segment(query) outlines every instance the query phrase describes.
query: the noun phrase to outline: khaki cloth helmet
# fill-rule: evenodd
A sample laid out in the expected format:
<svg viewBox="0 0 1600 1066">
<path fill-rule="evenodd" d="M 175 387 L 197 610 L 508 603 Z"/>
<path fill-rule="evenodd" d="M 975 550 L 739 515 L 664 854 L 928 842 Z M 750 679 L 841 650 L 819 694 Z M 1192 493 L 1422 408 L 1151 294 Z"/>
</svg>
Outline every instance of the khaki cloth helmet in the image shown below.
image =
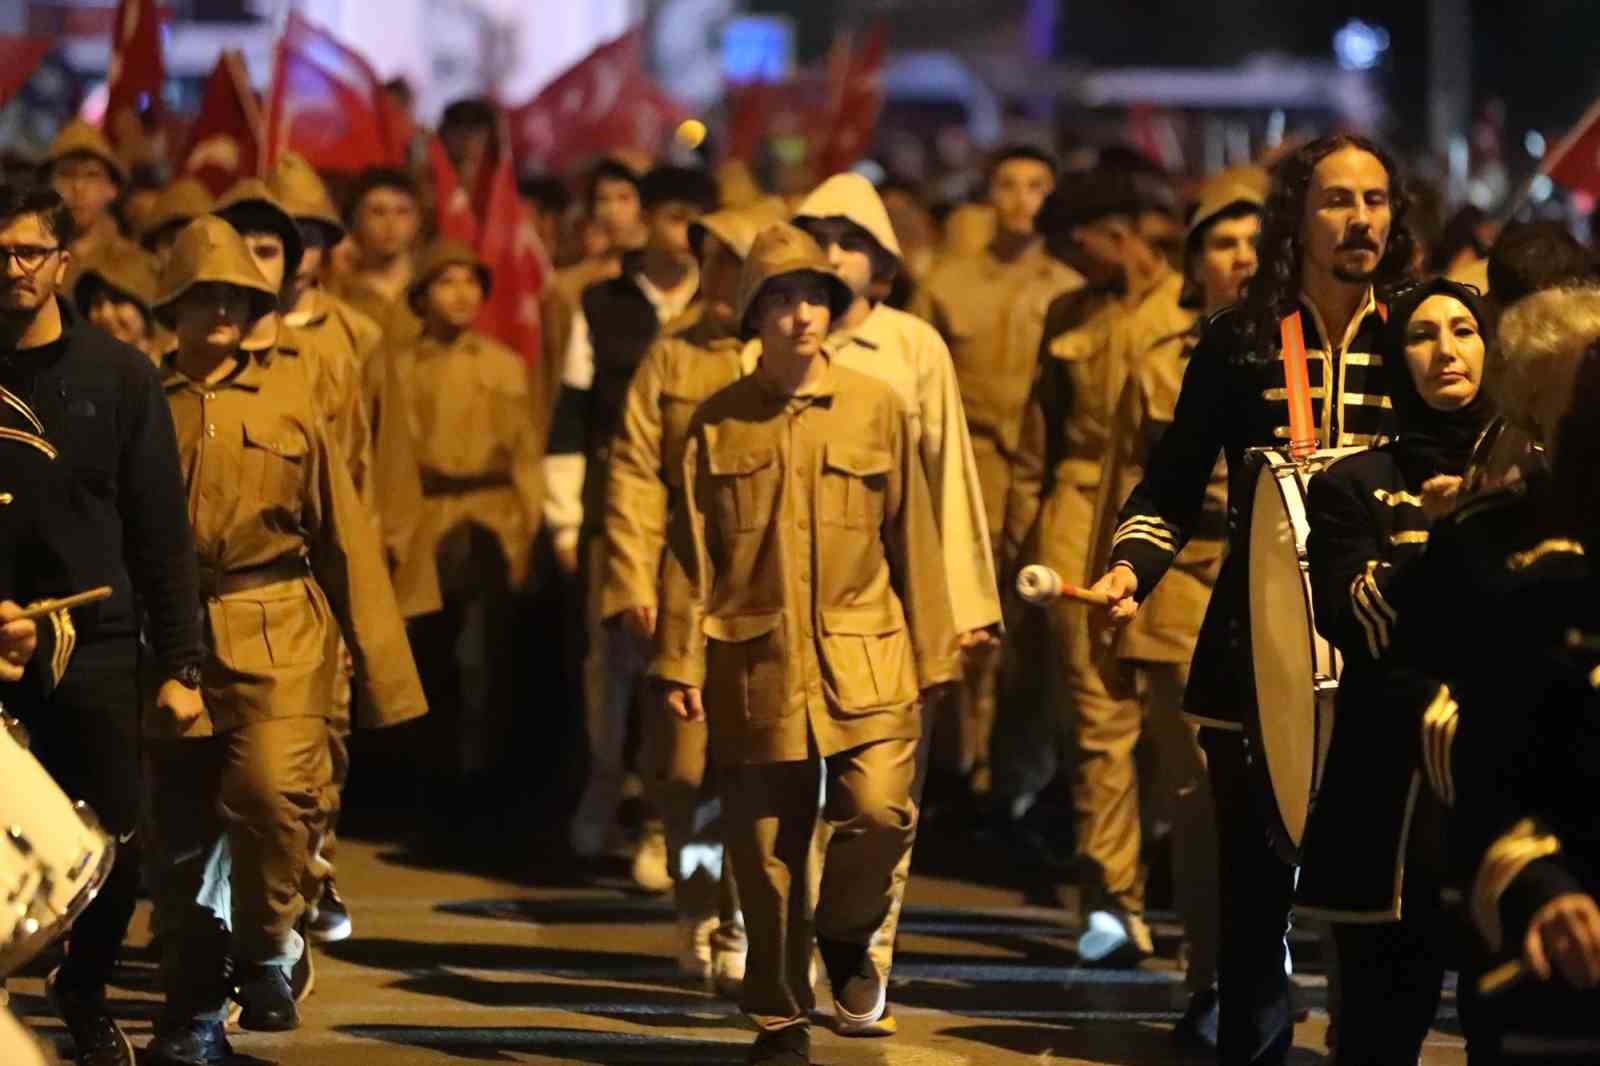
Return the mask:
<svg viewBox="0 0 1600 1066">
<path fill-rule="evenodd" d="M 284 243 L 286 264 L 285 284 L 293 279 L 304 253 L 304 242 L 296 222 L 263 180 L 248 177 L 236 183 L 218 199 L 212 211 L 243 233 L 249 230 L 262 229 L 278 234 Z"/>
<path fill-rule="evenodd" d="M 279 203 L 297 223 L 314 225 L 322 231 L 324 247 L 331 248 L 342 240 L 346 231 L 325 184 L 313 167 L 299 154 L 285 151 L 267 181 L 268 187 Z"/>
<path fill-rule="evenodd" d="M 1197 191 L 1185 239 L 1190 239 L 1219 215 L 1236 205 L 1245 204 L 1259 208 L 1264 205 L 1270 178 L 1264 169 L 1255 167 L 1235 167 L 1220 172 L 1205 181 Z"/>
<path fill-rule="evenodd" d="M 108 290 L 116 299 L 137 304 L 147 320 L 152 318 L 159 283 L 156 259 L 151 254 L 125 247 L 114 247 L 95 257 L 84 267 L 73 290 L 73 298 L 79 309 L 87 314 L 98 291 Z"/>
<path fill-rule="evenodd" d="M 777 278 L 796 273 L 813 274 L 828 284 L 831 313 L 836 321 L 850 308 L 854 298 L 853 293 L 832 267 L 819 245 L 811 236 L 790 223 L 780 222 L 765 229 L 757 236 L 745 260 L 741 274 L 736 310 L 742 337 L 749 340 L 757 332 L 752 321 L 752 314 L 763 288 Z"/>
<path fill-rule="evenodd" d="M 192 287 L 204 283 L 224 284 L 245 290 L 251 297 L 251 321 L 257 320 L 277 308 L 277 294 L 256 266 L 239 232 L 217 215 L 204 215 L 188 223 L 180 233 L 161 276 L 154 308 L 157 318 L 170 329 L 175 325 L 175 303 Z"/>
<path fill-rule="evenodd" d="M 709 234 L 717 238 L 742 260 L 747 256 L 757 236 L 768 226 L 785 220 L 788 214 L 786 204 L 778 197 L 767 197 L 740 207 L 726 208 L 702 216 L 689 225 L 689 238 L 697 256 L 703 255 L 702 245 L 705 235 Z"/>
<path fill-rule="evenodd" d="M 170 227 L 181 226 L 198 217 L 211 211 L 214 200 L 207 185 L 189 176 L 177 179 L 163 189 L 159 195 L 140 238 L 141 243 L 147 248 L 152 247 L 159 235 Z"/>
<path fill-rule="evenodd" d="M 71 122 L 60 131 L 50 146 L 46 158 L 47 165 L 52 166 L 69 158 L 87 156 L 99 159 L 108 167 L 114 180 L 121 186 L 126 184 L 128 176 L 125 166 L 117 156 L 110 142 L 100 130 L 79 118 Z"/>
<path fill-rule="evenodd" d="M 830 177 L 820 185 L 804 200 L 795 214 L 795 220 L 842 218 L 865 230 L 878 244 L 898 262 L 903 260 L 903 254 L 885 206 L 876 189 L 868 179 L 854 172 L 845 172 Z"/>
<path fill-rule="evenodd" d="M 492 272 L 473 248 L 464 242 L 448 238 L 441 238 L 427 249 L 419 262 L 415 278 L 407 292 L 408 303 L 417 315 L 422 316 L 421 302 L 425 291 L 440 272 L 451 265 L 464 265 L 473 269 L 478 276 L 486 297 L 491 290 Z"/>
</svg>

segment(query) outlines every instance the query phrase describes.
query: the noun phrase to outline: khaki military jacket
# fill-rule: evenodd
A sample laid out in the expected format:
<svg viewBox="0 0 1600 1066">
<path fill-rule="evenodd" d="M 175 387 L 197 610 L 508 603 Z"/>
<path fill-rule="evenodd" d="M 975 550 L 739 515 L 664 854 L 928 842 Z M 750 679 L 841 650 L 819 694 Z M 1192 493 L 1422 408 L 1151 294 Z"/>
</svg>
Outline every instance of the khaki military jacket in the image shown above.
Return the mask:
<svg viewBox="0 0 1600 1066">
<path fill-rule="evenodd" d="M 288 313 L 281 316 L 282 325 L 277 350 L 283 357 L 307 359 L 307 368 L 318 404 L 328 418 L 334 439 L 349 462 L 351 478 L 361 499 L 371 507 L 375 501 L 372 477 L 374 462 L 370 417 L 364 394 L 364 365 L 382 339 L 381 330 L 374 321 L 328 294 L 316 293 L 309 313 Z"/>
<path fill-rule="evenodd" d="M 468 330 L 447 346 L 427 336 L 396 356 L 398 394 L 394 413 L 405 418 L 415 446 L 424 498 L 412 543 L 400 561 L 395 583 L 404 601 L 437 583 L 435 555 L 439 542 L 460 524 L 473 522 L 494 536 L 502 549 L 512 585 L 521 585 L 527 577 L 531 545 L 539 527 L 543 486 L 540 460 L 542 452 L 528 408 L 528 381 L 524 364 L 513 351 L 482 335 Z"/>
<path fill-rule="evenodd" d="M 991 443 L 1008 457 L 1015 450 L 1036 364 L 1044 311 L 1053 296 L 1083 285 L 1081 275 L 1046 253 L 1041 242 L 1010 263 L 1000 262 L 988 248 L 973 258 L 946 258 L 934 268 L 918 292 L 912 311 L 932 323 L 948 343 L 972 435 Z M 1017 299 L 1026 289 L 1031 295 L 1025 304 Z"/>
<path fill-rule="evenodd" d="M 694 412 L 704 400 L 741 377 L 741 346 L 739 340 L 702 317 L 681 334 L 658 340 L 635 373 L 627 395 L 618 434 L 613 442 L 605 495 L 605 568 L 601 594 L 601 617 L 608 618 L 633 607 L 657 607 L 662 558 L 668 517 L 682 490 L 682 461 Z"/>
<path fill-rule="evenodd" d="M 878 303 L 857 328 L 834 333 L 829 341 L 836 365 L 866 374 L 890 385 L 905 406 L 910 419 L 912 435 L 929 487 L 942 545 L 942 553 L 956 628 L 964 633 L 1001 624 L 1001 609 L 983 492 L 952 359 L 943 338 L 925 320 Z"/>
<path fill-rule="evenodd" d="M 842 367 L 829 366 L 814 389 L 799 396 L 781 394 L 758 369 L 704 402 L 695 418 L 683 459 L 684 503 L 673 515 L 653 676 L 702 689 L 716 759 L 738 764 L 790 761 L 830 755 L 878 740 L 920 737 L 919 692 L 963 676 L 934 516 L 903 403 L 887 385 Z"/>
<path fill-rule="evenodd" d="M 1167 286 L 1123 322 L 1124 375 L 1108 384 L 1119 393 L 1112 411 L 1111 440 L 1096 501 L 1094 542 L 1088 574 L 1101 574 L 1110 564 L 1111 544 L 1121 506 L 1142 478 L 1149 458 L 1166 427 L 1171 424 L 1192 348 L 1199 335 L 1198 314 L 1180 307 L 1175 294 Z M 1115 649 L 1119 658 L 1151 662 L 1189 662 L 1220 566 L 1226 543 L 1227 464 L 1220 456 L 1207 489 L 1201 522 L 1161 583 L 1146 597 L 1134 619 L 1122 629 Z"/>
<path fill-rule="evenodd" d="M 210 386 L 190 380 L 168 360 L 163 380 L 173 415 L 202 581 L 208 656 L 202 672 L 206 719 L 186 736 L 226 732 L 263 720 L 330 713 L 334 683 L 343 663 L 335 651 L 341 633 L 354 657 L 366 700 L 358 701 L 358 725 L 389 725 L 423 715 L 427 707 L 374 529 L 355 493 L 347 467 L 297 369 L 286 360 L 246 358 L 231 377 Z M 249 572 L 296 565 L 304 572 L 242 591 L 221 591 L 216 584 Z M 157 732 L 171 727 L 152 713 L 147 723 Z"/>
</svg>

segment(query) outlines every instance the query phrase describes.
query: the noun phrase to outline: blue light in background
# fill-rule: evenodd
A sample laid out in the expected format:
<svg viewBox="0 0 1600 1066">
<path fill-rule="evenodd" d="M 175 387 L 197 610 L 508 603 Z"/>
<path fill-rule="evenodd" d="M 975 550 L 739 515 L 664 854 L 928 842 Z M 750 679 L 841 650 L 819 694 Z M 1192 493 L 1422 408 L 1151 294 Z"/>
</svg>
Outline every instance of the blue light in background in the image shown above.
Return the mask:
<svg viewBox="0 0 1600 1066">
<path fill-rule="evenodd" d="M 1343 69 L 1355 71 L 1369 70 L 1375 67 L 1390 46 L 1390 34 L 1384 27 L 1367 23 L 1359 19 L 1351 19 L 1335 33 L 1333 43 L 1334 52 L 1339 64 Z"/>
<path fill-rule="evenodd" d="M 748 16 L 729 20 L 724 26 L 722 42 L 722 63 L 724 77 L 729 84 L 746 84 L 754 82 L 777 82 L 787 79 L 792 72 L 795 34 L 792 22 L 787 18 L 771 16 Z"/>
</svg>

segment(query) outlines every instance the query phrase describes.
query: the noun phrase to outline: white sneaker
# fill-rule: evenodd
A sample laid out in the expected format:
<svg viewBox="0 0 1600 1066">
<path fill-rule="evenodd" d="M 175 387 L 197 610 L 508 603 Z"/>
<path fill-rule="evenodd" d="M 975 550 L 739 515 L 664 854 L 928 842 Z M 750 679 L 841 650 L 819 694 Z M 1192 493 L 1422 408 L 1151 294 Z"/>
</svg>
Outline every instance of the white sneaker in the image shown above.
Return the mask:
<svg viewBox="0 0 1600 1066">
<path fill-rule="evenodd" d="M 673 880 L 668 869 L 668 851 L 664 831 L 659 828 L 647 828 L 639 843 L 632 865 L 632 877 L 637 886 L 644 891 L 653 894 L 664 894 L 673 888 Z"/>
<path fill-rule="evenodd" d="M 747 951 L 742 949 L 715 948 L 712 955 L 712 980 L 716 992 L 724 998 L 737 1001 L 741 992 L 746 970 Z"/>
<path fill-rule="evenodd" d="M 687 978 L 702 982 L 710 981 L 712 974 L 713 956 L 711 942 L 712 935 L 718 924 L 716 918 L 700 919 L 680 917 L 677 921 L 678 939 L 677 963 L 680 974 Z"/>
<path fill-rule="evenodd" d="M 1134 962 L 1153 953 L 1153 943 L 1148 927 L 1141 918 L 1131 915 L 1120 915 L 1110 911 L 1098 910 L 1090 913 L 1085 931 L 1079 939 L 1077 948 L 1080 961 L 1088 965 L 1115 965 Z"/>
</svg>

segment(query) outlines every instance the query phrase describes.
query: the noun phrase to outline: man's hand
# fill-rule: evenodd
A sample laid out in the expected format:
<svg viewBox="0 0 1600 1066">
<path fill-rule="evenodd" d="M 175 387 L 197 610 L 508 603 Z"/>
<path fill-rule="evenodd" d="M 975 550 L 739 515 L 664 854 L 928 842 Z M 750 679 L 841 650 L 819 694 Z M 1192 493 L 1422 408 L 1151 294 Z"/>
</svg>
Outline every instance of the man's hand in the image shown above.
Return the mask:
<svg viewBox="0 0 1600 1066">
<path fill-rule="evenodd" d="M 1432 519 L 1436 521 L 1450 514 L 1456 506 L 1463 479 L 1457 476 L 1438 475 L 1425 481 L 1421 487 L 1422 505 L 1424 511 Z"/>
<path fill-rule="evenodd" d="M 37 649 L 37 627 L 33 620 L 15 621 L 24 609 L 14 601 L 6 600 L 0 603 L 0 681 L 11 682 L 21 681 L 27 665 Z"/>
<path fill-rule="evenodd" d="M 653 640 L 657 619 L 657 609 L 653 606 L 638 606 L 625 609 L 622 614 L 624 624 L 633 635 L 646 642 Z"/>
<path fill-rule="evenodd" d="M 1590 989 L 1600 983 L 1600 908 L 1592 897 L 1582 893 L 1569 893 L 1547 902 L 1532 918 L 1523 945 L 1525 962 L 1542 980 L 1549 980 L 1557 970 L 1575 989 Z"/>
<path fill-rule="evenodd" d="M 683 721 L 696 722 L 704 720 L 705 716 L 700 688 L 672 683 L 665 685 L 664 701 L 668 709 Z"/>
<path fill-rule="evenodd" d="M 1118 564 L 1099 579 L 1088 591 L 1106 595 L 1111 602 L 1105 610 L 1107 619 L 1113 626 L 1121 626 L 1132 620 L 1138 609 L 1138 605 L 1134 598 L 1138 588 L 1137 576 L 1130 566 Z"/>
<path fill-rule="evenodd" d="M 579 560 L 577 543 L 571 544 L 556 544 L 554 548 L 555 558 L 560 572 L 565 576 L 570 578 L 576 575 L 579 567 Z"/>
<path fill-rule="evenodd" d="M 203 699 L 200 691 L 189 687 L 176 679 L 169 679 L 160 688 L 157 698 L 157 705 L 168 713 L 180 732 L 185 732 L 199 720 L 205 711 Z"/>
</svg>

